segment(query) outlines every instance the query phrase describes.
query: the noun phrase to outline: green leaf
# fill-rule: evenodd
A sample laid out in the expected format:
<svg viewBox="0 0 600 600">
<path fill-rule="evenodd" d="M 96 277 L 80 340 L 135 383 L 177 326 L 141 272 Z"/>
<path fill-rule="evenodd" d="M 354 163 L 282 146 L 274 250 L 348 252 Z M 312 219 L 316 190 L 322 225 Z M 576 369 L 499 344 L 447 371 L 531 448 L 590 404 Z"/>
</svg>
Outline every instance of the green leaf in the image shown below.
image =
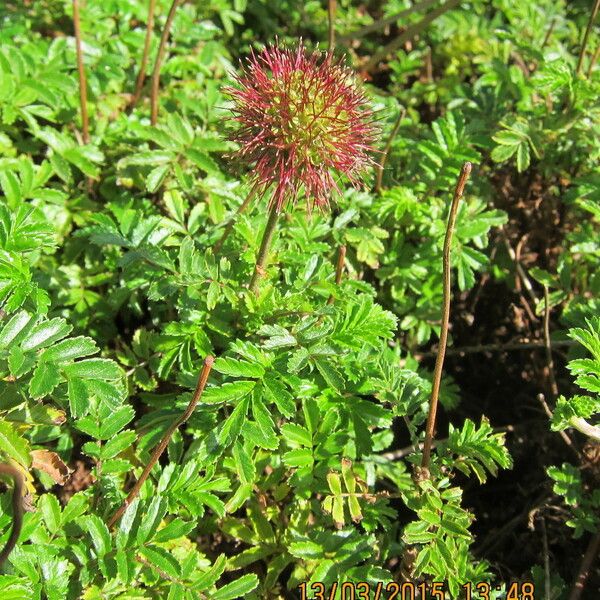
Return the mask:
<svg viewBox="0 0 600 600">
<path fill-rule="evenodd" d="M 518 172 L 522 172 L 526 170 L 529 166 L 530 162 L 530 152 L 528 143 L 523 143 L 518 146 L 517 153 L 517 168 Z"/>
<path fill-rule="evenodd" d="M 16 432 L 12 424 L 4 420 L 0 420 L 0 450 L 8 456 L 21 464 L 28 467 L 30 463 L 30 452 L 29 443 L 20 435 Z"/>
<path fill-rule="evenodd" d="M 12 171 L 0 171 L 0 186 L 5 196 L 7 201 L 10 206 L 16 206 L 21 200 L 21 187 L 17 177 Z"/>
<path fill-rule="evenodd" d="M 246 451 L 243 445 L 237 440 L 233 447 L 233 456 L 235 461 L 237 473 L 243 483 L 248 484 L 254 483 L 256 476 L 256 468 L 251 458 Z"/>
<path fill-rule="evenodd" d="M 185 152 L 186 157 L 202 170 L 211 175 L 220 175 L 220 170 L 217 164 L 211 156 L 195 149 L 190 149 Z"/>
<path fill-rule="evenodd" d="M 312 450 L 308 449 L 296 449 L 285 453 L 282 455 L 282 459 L 285 464 L 290 467 L 305 467 L 312 466 L 314 461 Z"/>
<path fill-rule="evenodd" d="M 515 145 L 502 145 L 494 148 L 491 154 L 491 157 L 494 162 L 503 162 L 507 160 L 516 153 L 519 146 Z"/>
<path fill-rule="evenodd" d="M 235 382 L 225 383 L 218 387 L 210 387 L 206 388 L 203 394 L 201 402 L 204 404 L 212 404 L 230 402 L 242 399 L 246 396 L 254 389 L 256 382 L 247 380 L 240 380 Z"/>
<path fill-rule="evenodd" d="M 89 395 L 85 382 L 81 379 L 71 377 L 68 382 L 68 391 L 69 405 L 72 416 L 76 418 L 83 416 L 88 413 L 89 405 L 89 401 L 88 403 Z"/>
<path fill-rule="evenodd" d="M 294 557 L 305 559 L 316 559 L 324 556 L 324 548 L 319 544 L 310 540 L 293 542 L 288 546 L 288 550 Z"/>
<path fill-rule="evenodd" d="M 294 417 L 296 407 L 294 399 L 292 395 L 281 381 L 275 379 L 273 375 L 269 374 L 263 380 L 264 390 L 266 398 L 275 404 L 282 414 L 288 418 Z"/>
<path fill-rule="evenodd" d="M 167 124 L 171 134 L 183 146 L 188 146 L 194 141 L 194 132 L 193 128 L 187 120 L 177 113 L 169 113 L 167 116 Z"/>
<path fill-rule="evenodd" d="M 312 447 L 312 436 L 304 427 L 291 423 L 286 423 L 281 428 L 281 433 L 286 441 L 293 446 L 301 446 Z"/>
<path fill-rule="evenodd" d="M 110 381 L 121 379 L 122 373 L 117 364 L 113 361 L 108 359 L 95 358 L 93 359 L 87 359 L 73 363 L 64 367 L 64 371 L 67 378 L 94 379 Z"/>
<path fill-rule="evenodd" d="M 162 184 L 164 180 L 170 169 L 170 165 L 160 165 L 156 167 L 147 175 L 146 180 L 146 188 L 148 192 L 153 193 L 157 191 Z"/>
<path fill-rule="evenodd" d="M 33 399 L 39 399 L 49 395 L 60 382 L 60 374 L 58 369 L 54 364 L 46 363 L 40 363 L 35 370 L 29 385 L 29 392 Z"/>
<path fill-rule="evenodd" d="M 0 348 L 7 348 L 10 343 L 22 332 L 31 320 L 31 316 L 25 311 L 22 311 L 12 316 L 2 329 L 0 333 Z"/>
<path fill-rule="evenodd" d="M 190 589 L 203 591 L 212 587 L 223 573 L 227 562 L 227 560 L 224 554 L 220 554 L 210 568 L 205 572 L 200 575 L 192 585 Z"/>
<path fill-rule="evenodd" d="M 262 378 L 265 372 L 264 368 L 259 364 L 227 357 L 219 357 L 215 362 L 213 368 L 217 372 L 235 377 L 239 377 Z"/>
<path fill-rule="evenodd" d="M 338 472 L 331 471 L 327 475 L 327 481 L 332 494 L 338 496 L 342 494 L 342 489 L 341 478 Z"/>
<path fill-rule="evenodd" d="M 152 565 L 164 573 L 175 579 L 179 579 L 181 576 L 179 562 L 171 554 L 161 547 L 155 546 L 143 546 L 139 549 L 139 553 Z"/>
<path fill-rule="evenodd" d="M 313 361 L 319 372 L 323 377 L 328 385 L 334 390 L 339 392 L 344 389 L 344 381 L 341 374 L 335 366 L 328 360 L 321 358 L 315 358 Z"/>
<path fill-rule="evenodd" d="M 72 326 L 67 323 L 63 318 L 55 318 L 47 321 L 43 321 L 32 328 L 21 344 L 22 350 L 27 351 L 39 349 L 67 336 L 72 331 Z"/>
<path fill-rule="evenodd" d="M 98 558 L 102 558 L 110 551 L 112 544 L 112 539 L 107 526 L 99 516 L 95 515 L 85 515 L 87 516 L 80 517 L 78 521 L 82 529 L 84 529 L 90 536 Z"/>
<path fill-rule="evenodd" d="M 40 356 L 40 361 L 52 361 L 61 364 L 86 356 L 97 353 L 98 349 L 94 340 L 88 337 L 80 336 L 63 340 L 57 343 L 43 351 Z"/>
<path fill-rule="evenodd" d="M 216 592 L 211 595 L 212 600 L 232 600 L 245 597 L 245 595 L 257 588 L 259 582 L 257 574 L 246 574 L 240 578 L 222 587 Z"/>
<path fill-rule="evenodd" d="M 231 414 L 226 420 L 219 434 L 219 442 L 224 445 L 228 445 L 235 441 L 241 430 L 242 426 L 247 414 L 250 399 L 246 398 L 240 401 Z"/>
<path fill-rule="evenodd" d="M 40 508 L 44 521 L 49 531 L 52 535 L 56 534 L 61 526 L 61 509 L 57 498 L 52 494 L 44 494 L 40 499 L 37 506 Z"/>
<path fill-rule="evenodd" d="M 116 434 L 132 420 L 135 415 L 134 407 L 128 406 L 123 406 L 116 410 L 110 412 L 110 414 L 101 421 L 98 438 L 105 440 L 112 438 Z"/>
<path fill-rule="evenodd" d="M 156 534 L 152 538 L 154 542 L 161 543 L 186 536 L 197 526 L 196 522 L 192 521 L 187 522 L 177 517 L 174 519 L 164 527 L 158 530 Z"/>
</svg>

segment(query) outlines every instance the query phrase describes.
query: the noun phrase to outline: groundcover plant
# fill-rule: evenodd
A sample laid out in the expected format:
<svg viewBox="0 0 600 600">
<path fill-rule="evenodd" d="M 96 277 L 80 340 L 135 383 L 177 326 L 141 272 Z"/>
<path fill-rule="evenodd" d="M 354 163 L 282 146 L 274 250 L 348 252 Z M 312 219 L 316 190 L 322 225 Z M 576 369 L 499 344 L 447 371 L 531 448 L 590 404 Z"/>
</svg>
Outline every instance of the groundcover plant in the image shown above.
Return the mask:
<svg viewBox="0 0 600 600">
<path fill-rule="evenodd" d="M 3 0 L 0 11 L 0 593 L 7 599 L 390 599 L 573 600 L 600 598 L 600 20 L 598 0 L 464 0 Z"/>
</svg>

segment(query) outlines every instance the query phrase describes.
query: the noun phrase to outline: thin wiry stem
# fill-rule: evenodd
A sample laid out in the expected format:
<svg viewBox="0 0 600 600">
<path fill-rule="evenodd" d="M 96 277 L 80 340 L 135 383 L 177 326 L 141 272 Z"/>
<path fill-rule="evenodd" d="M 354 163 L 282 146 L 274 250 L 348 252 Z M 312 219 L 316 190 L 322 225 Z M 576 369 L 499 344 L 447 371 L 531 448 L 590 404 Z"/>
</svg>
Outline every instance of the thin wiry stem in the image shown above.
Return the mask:
<svg viewBox="0 0 600 600">
<path fill-rule="evenodd" d="M 600 43 L 599 43 L 590 61 L 587 72 L 587 76 L 588 80 L 590 78 L 593 71 L 594 66 L 600 54 Z"/>
<path fill-rule="evenodd" d="M 107 523 L 108 527 L 112 528 L 122 516 L 128 507 L 138 495 L 144 483 L 148 478 L 153 468 L 156 464 L 167 447 L 175 431 L 189 419 L 201 397 L 214 362 L 214 358 L 209 355 L 205 358 L 202 371 L 201 371 L 195 391 L 186 409 L 182 415 L 174 420 L 165 433 L 159 444 L 158 444 L 139 478 L 126 498 Z"/>
<path fill-rule="evenodd" d="M 385 166 L 393 141 L 399 130 L 401 122 L 406 114 L 406 109 L 403 108 L 400 112 L 389 137 L 381 157 L 380 163 L 377 166 L 375 192 L 379 193 L 382 186 L 382 180 Z"/>
<path fill-rule="evenodd" d="M 580 599 L 596 557 L 600 551 L 600 531 L 598 531 L 591 539 L 585 553 L 577 576 L 569 597 L 569 600 L 578 600 Z"/>
<path fill-rule="evenodd" d="M 373 55 L 366 63 L 363 67 L 364 72 L 368 72 L 376 66 L 381 61 L 401 47 L 405 42 L 412 39 L 422 31 L 437 18 L 446 12 L 456 7 L 462 0 L 448 0 L 447 2 L 429 13 L 421 20 L 408 28 L 400 35 L 388 44 L 381 50 Z"/>
<path fill-rule="evenodd" d="M 337 5 L 337 0 L 328 0 L 328 50 L 331 55 L 334 51 L 335 43 L 335 17 Z"/>
<path fill-rule="evenodd" d="M 552 19 L 552 20 L 542 43 L 541 49 L 544 49 L 548 43 L 550 39 L 557 21 L 556 17 Z"/>
<path fill-rule="evenodd" d="M 465 186 L 470 174 L 472 166 L 470 162 L 464 162 L 455 190 L 451 206 L 443 247 L 443 304 L 440 340 L 434 371 L 432 387 L 421 466 L 422 473 L 428 477 L 431 451 L 433 441 L 441 380 L 448 333 L 451 297 L 451 268 L 450 251 L 459 203 L 464 191 Z"/>
<path fill-rule="evenodd" d="M 581 47 L 576 70 L 577 76 L 581 73 L 582 68 L 590 33 L 594 22 L 600 8 L 600 0 L 595 0 L 592 10 L 584 35 Z"/>
<path fill-rule="evenodd" d="M 215 256 L 220 251 L 231 232 L 239 216 L 245 211 L 252 201 L 257 191 L 257 186 L 254 186 L 249 193 L 246 198 L 234 214 L 230 217 L 229 221 L 224 229 L 223 234 L 214 247 L 214 252 Z"/>
<path fill-rule="evenodd" d="M 550 566 L 548 544 L 547 534 L 545 521 L 544 517 L 541 517 L 540 522 L 541 522 L 542 534 L 543 551 L 544 561 L 544 600 L 551 600 L 551 585 Z"/>
<path fill-rule="evenodd" d="M 82 125 L 82 139 L 84 144 L 88 144 L 90 140 L 89 131 L 89 122 L 87 106 L 87 84 L 85 70 L 83 60 L 83 56 L 81 38 L 80 15 L 79 10 L 79 0 L 73 0 L 73 21 L 76 45 L 76 54 L 79 78 L 80 106 Z"/>
<path fill-rule="evenodd" d="M 345 260 L 346 252 L 346 245 L 341 245 L 338 250 L 338 255 L 337 260 L 335 282 L 338 287 L 341 282 Z M 334 297 L 332 293 L 328 299 L 327 304 L 334 304 Z"/>
<path fill-rule="evenodd" d="M 549 383 L 550 385 L 550 390 L 554 400 L 558 397 L 559 392 L 555 376 L 551 345 L 549 324 L 550 320 L 550 312 L 548 287 L 544 284 L 544 320 L 543 324 L 544 336 L 544 342 Z"/>
<path fill-rule="evenodd" d="M 156 0 L 149 0 L 146 32 L 144 45 L 139 72 L 137 78 L 133 97 L 130 103 L 130 107 L 133 108 L 139 100 L 141 96 L 142 90 L 146 75 L 146 69 L 148 61 L 154 26 L 154 17 L 156 2 Z"/>
<path fill-rule="evenodd" d="M 17 469 L 11 465 L 4 463 L 0 463 L 0 474 L 10 476 L 14 482 L 14 486 L 12 498 L 13 516 L 13 522 L 10 535 L 4 547 L 0 553 L 0 569 L 14 548 L 18 540 L 22 528 L 23 518 L 23 491 L 24 481 L 22 473 Z"/>
<path fill-rule="evenodd" d="M 158 115 L 158 102 L 160 78 L 160 70 L 165 51 L 168 38 L 177 9 L 185 0 L 173 0 L 167 18 L 164 28 L 162 32 L 153 70 L 151 84 L 151 124 L 156 126 Z"/>
</svg>

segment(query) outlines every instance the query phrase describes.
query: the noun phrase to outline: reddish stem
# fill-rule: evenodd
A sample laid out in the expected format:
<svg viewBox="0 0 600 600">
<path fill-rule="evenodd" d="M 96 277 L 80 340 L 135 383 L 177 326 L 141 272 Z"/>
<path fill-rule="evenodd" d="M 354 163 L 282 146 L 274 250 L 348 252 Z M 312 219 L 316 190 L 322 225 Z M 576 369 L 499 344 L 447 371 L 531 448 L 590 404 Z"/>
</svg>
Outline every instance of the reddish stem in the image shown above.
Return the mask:
<svg viewBox="0 0 600 600">
<path fill-rule="evenodd" d="M 139 478 L 124 501 L 107 523 L 108 527 L 112 528 L 122 516 L 128 507 L 138 495 L 144 483 L 148 478 L 153 468 L 156 464 L 167 447 L 174 432 L 189 419 L 201 397 L 214 362 L 214 358 L 209 355 L 204 359 L 204 365 L 198 380 L 197 386 L 188 406 L 182 415 L 174 420 L 157 446 Z"/>
</svg>

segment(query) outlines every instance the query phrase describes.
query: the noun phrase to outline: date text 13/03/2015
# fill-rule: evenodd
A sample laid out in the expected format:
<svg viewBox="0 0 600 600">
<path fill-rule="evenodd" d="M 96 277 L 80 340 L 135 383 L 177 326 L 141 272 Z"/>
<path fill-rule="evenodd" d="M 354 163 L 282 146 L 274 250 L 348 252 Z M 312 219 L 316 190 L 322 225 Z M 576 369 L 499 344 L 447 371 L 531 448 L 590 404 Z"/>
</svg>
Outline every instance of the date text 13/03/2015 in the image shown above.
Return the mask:
<svg viewBox="0 0 600 600">
<path fill-rule="evenodd" d="M 315 582 L 311 584 L 303 583 L 298 586 L 302 600 L 415 600 L 426 598 L 433 600 L 445 600 L 447 587 L 444 583 L 440 582 L 414 584 L 410 582 L 398 583 L 394 582 L 370 584 L 366 582 L 345 582 L 341 584 L 335 583 L 328 586 L 321 582 Z M 463 584 L 461 598 L 465 600 L 491 600 L 495 598 L 499 600 L 535 600 L 535 588 L 532 582 L 513 582 L 504 586 L 499 584 L 495 585 L 485 582 Z M 492 592 L 503 592 L 501 596 L 492 596 Z"/>
</svg>

